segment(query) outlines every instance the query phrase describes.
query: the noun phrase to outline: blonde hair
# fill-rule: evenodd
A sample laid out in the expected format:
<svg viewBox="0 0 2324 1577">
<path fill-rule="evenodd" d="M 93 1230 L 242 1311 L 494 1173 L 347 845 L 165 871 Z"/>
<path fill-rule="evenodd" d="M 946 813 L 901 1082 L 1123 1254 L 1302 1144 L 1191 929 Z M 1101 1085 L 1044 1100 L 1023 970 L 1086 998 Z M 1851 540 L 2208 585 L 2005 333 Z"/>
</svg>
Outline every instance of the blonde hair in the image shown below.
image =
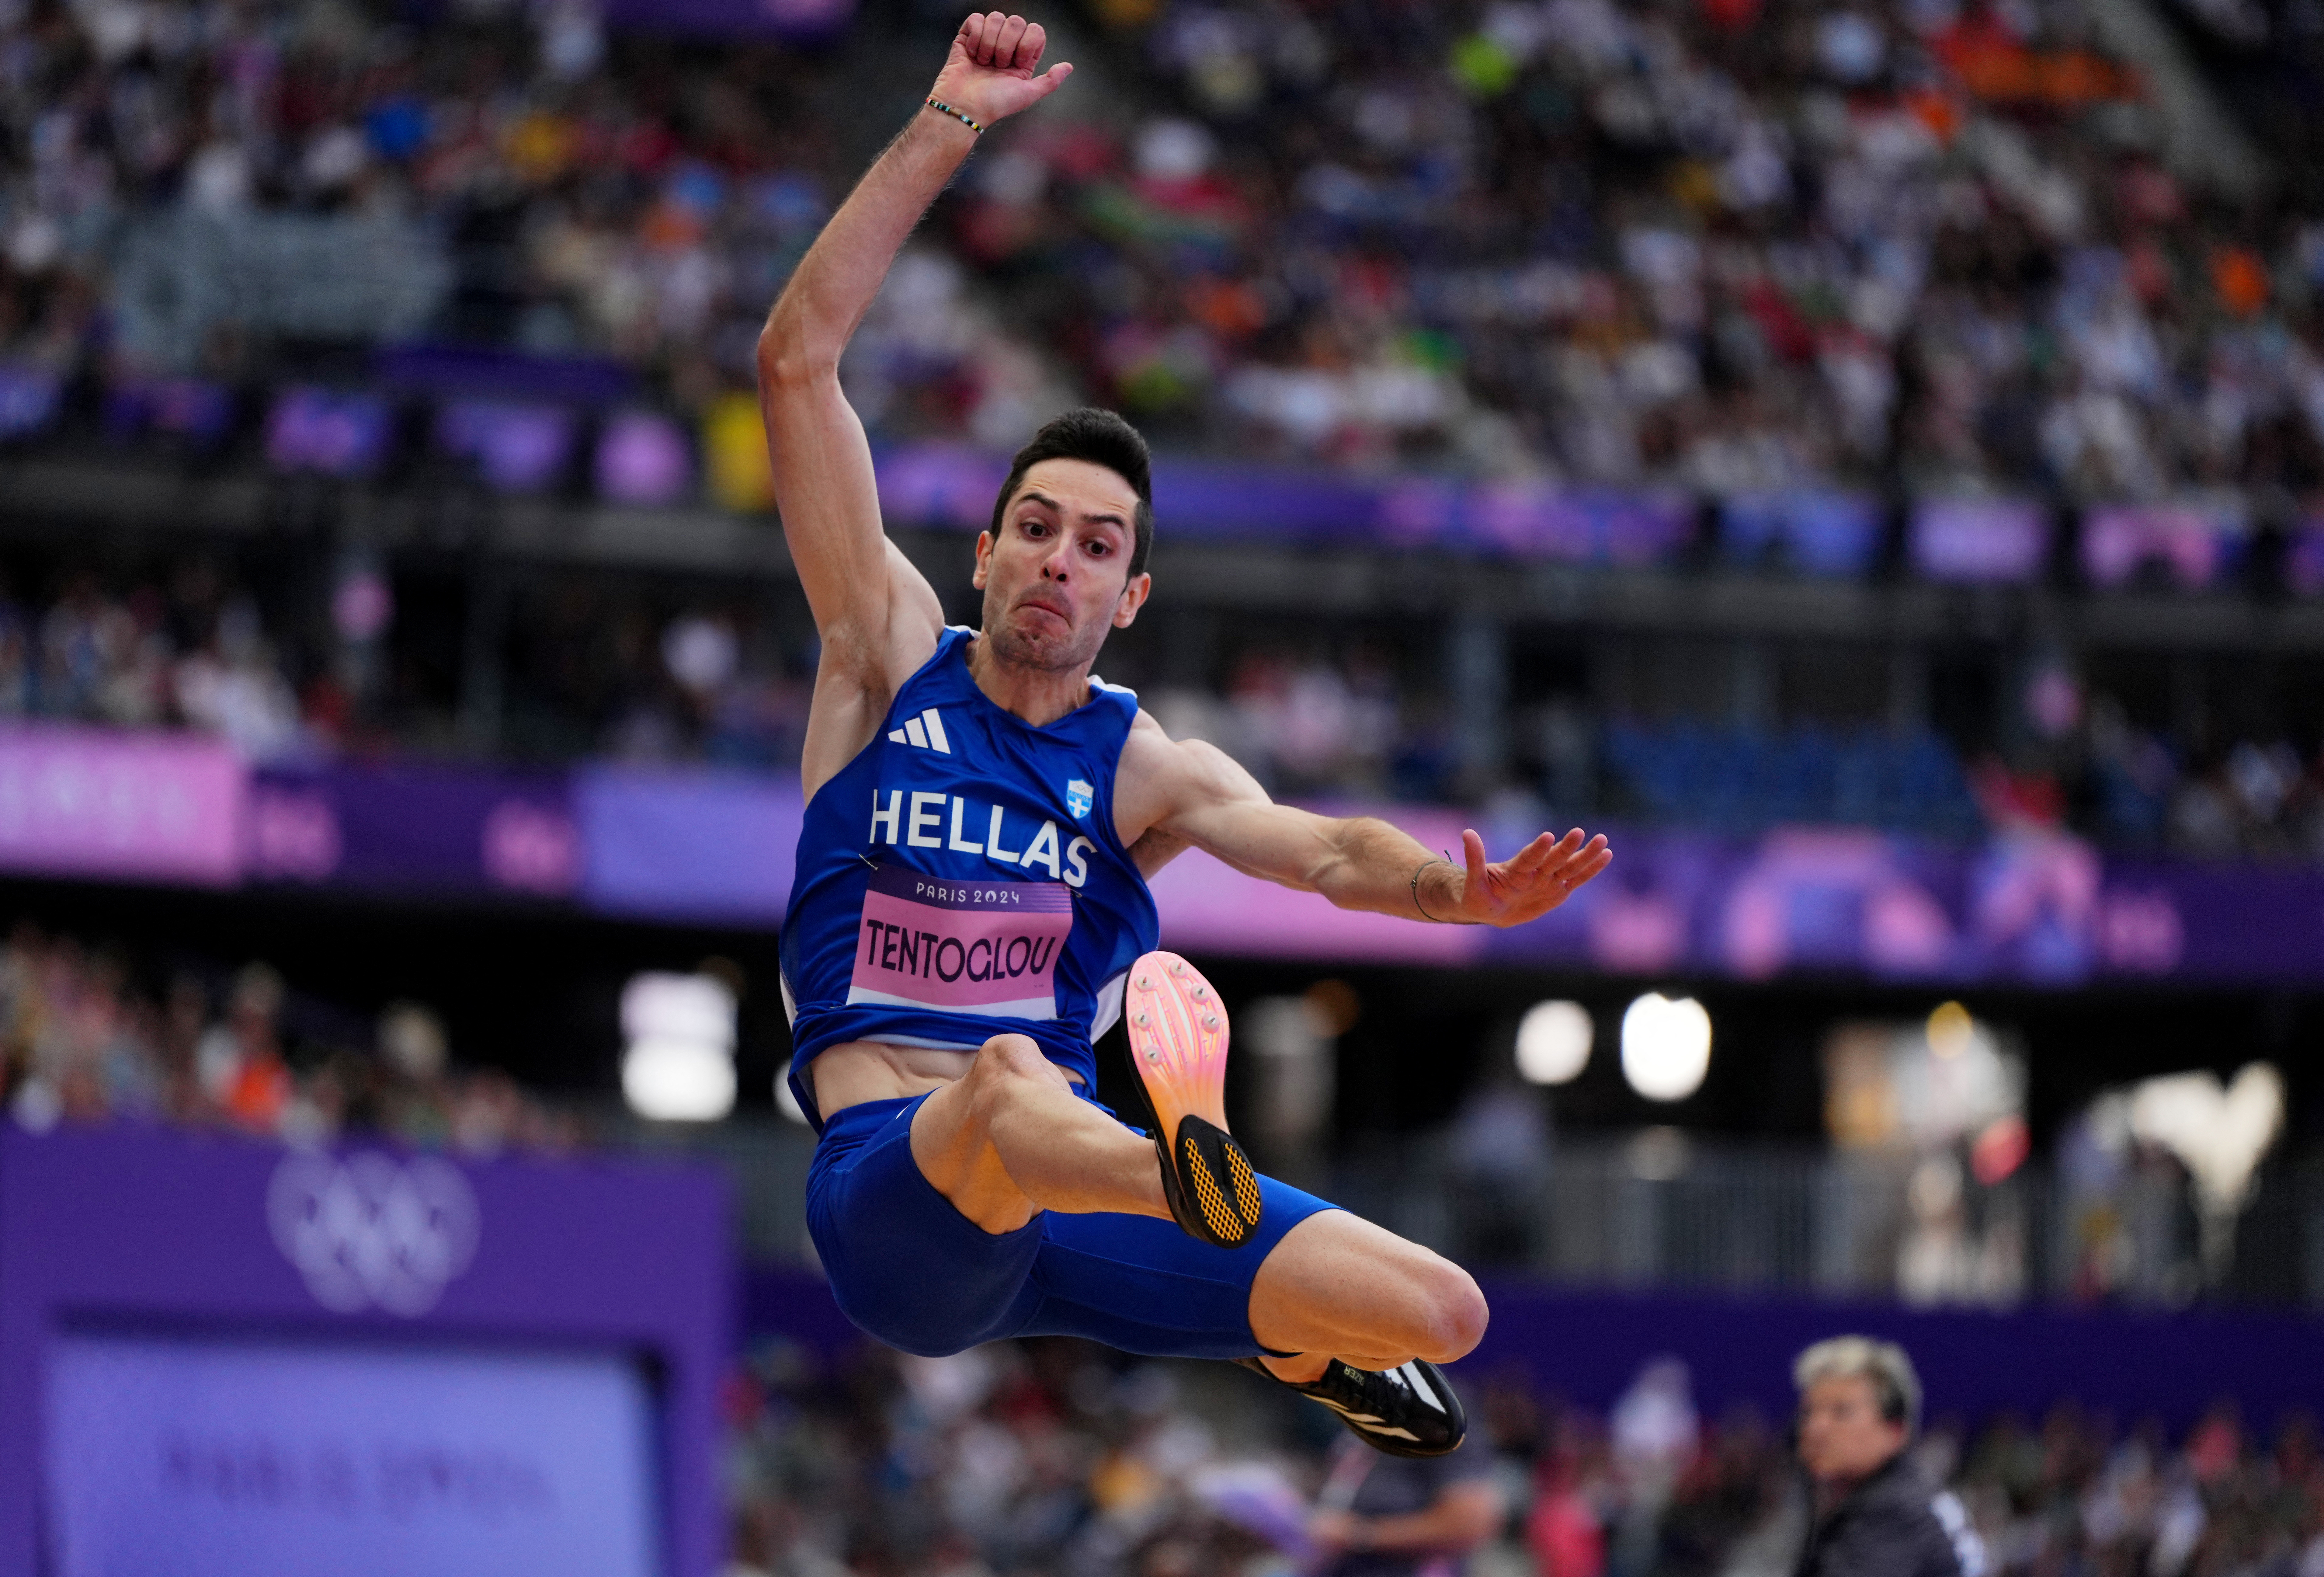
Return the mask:
<svg viewBox="0 0 2324 1577">
<path fill-rule="evenodd" d="M 1909 1434 L 1917 1434 L 1923 1400 L 1922 1384 L 1910 1359 L 1899 1345 L 1862 1335 L 1842 1335 L 1818 1342 L 1801 1352 L 1794 1366 L 1794 1385 L 1803 1393 L 1818 1381 L 1838 1378 L 1861 1378 L 1870 1382 L 1884 1418 L 1904 1425 Z"/>
</svg>

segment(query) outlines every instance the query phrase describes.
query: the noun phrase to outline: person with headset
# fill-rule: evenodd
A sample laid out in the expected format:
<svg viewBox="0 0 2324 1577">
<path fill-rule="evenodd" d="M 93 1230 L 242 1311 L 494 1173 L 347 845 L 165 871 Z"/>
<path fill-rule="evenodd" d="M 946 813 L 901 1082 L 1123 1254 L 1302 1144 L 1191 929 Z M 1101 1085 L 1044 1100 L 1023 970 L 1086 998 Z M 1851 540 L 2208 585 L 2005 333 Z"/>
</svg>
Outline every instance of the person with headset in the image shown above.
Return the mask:
<svg viewBox="0 0 2324 1577">
<path fill-rule="evenodd" d="M 1816 1342 L 1799 1356 L 1794 1369 L 1800 1398 L 1796 1425 L 1796 1454 L 1812 1489 L 1812 1517 L 1795 1577 L 1985 1577 L 1990 1567 L 1983 1545 L 1957 1497 L 1931 1483 L 1907 1451 L 1918 1429 L 1923 1388 L 1909 1357 L 1895 1344 L 1852 1334 Z"/>
</svg>

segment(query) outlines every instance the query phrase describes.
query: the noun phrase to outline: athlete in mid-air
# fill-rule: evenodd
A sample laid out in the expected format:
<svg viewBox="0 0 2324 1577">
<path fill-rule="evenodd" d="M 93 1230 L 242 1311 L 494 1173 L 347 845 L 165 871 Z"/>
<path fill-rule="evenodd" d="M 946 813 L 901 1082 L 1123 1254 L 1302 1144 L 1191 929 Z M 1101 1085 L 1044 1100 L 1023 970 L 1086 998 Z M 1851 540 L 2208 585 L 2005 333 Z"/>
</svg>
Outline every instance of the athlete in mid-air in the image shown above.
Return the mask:
<svg viewBox="0 0 2324 1577">
<path fill-rule="evenodd" d="M 1604 839 L 1543 835 L 1508 862 L 1489 862 L 1474 831 L 1454 863 L 1378 819 L 1332 819 L 1274 803 L 1239 766 L 1206 743 L 1176 741 L 1091 668 L 1108 630 L 1130 624 L 1148 595 L 1152 512 L 1147 446 L 1118 415 L 1085 409 L 1049 422 L 1016 457 L 974 555 L 982 629 L 947 628 L 931 586 L 883 536 L 872 454 L 837 375 L 843 350 L 914 226 L 988 128 L 1056 91 L 1072 68 L 1041 69 L 1043 29 L 999 12 L 966 19 L 927 101 L 825 228 L 774 307 L 760 343 L 761 398 L 782 523 L 822 641 L 802 772 L 807 804 L 780 959 L 796 1043 L 791 1087 L 820 1133 L 807 1192 L 810 1231 L 839 1305 L 863 1330 L 906 1351 L 938 1355 L 1011 1334 L 1074 1333 L 1139 1353 L 1240 1360 L 1333 1408 L 1371 1445 L 1408 1455 L 1451 1451 L 1466 1425 L 1436 1364 L 1462 1357 L 1480 1339 L 1488 1312 L 1474 1281 L 1448 1259 L 1253 1170 L 1227 1132 L 1222 1092 L 1227 1013 L 1198 972 L 1158 946 L 1158 917 L 1144 880 L 1184 846 L 1340 906 L 1426 922 L 1517 925 L 1552 909 L 1609 862 Z M 1150 1140 L 1096 1103 L 1093 1041 L 1125 1018 L 1131 1056 L 1158 1120 Z"/>
</svg>

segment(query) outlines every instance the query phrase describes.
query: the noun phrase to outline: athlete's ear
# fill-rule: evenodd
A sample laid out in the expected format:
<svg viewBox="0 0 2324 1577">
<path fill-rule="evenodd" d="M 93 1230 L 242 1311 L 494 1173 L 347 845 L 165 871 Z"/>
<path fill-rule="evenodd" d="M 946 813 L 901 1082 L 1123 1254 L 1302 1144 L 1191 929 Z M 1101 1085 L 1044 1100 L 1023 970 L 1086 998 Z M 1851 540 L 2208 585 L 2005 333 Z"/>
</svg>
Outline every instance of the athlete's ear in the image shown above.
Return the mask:
<svg viewBox="0 0 2324 1577">
<path fill-rule="evenodd" d="M 985 589 L 989 576 L 994 540 L 990 530 L 980 531 L 975 547 L 975 567 L 973 577 L 973 587 L 981 591 Z"/>
<path fill-rule="evenodd" d="M 1151 584 L 1150 574 L 1141 573 L 1130 577 L 1118 600 L 1111 622 L 1114 628 L 1126 628 L 1132 623 L 1139 611 L 1150 594 Z"/>
</svg>

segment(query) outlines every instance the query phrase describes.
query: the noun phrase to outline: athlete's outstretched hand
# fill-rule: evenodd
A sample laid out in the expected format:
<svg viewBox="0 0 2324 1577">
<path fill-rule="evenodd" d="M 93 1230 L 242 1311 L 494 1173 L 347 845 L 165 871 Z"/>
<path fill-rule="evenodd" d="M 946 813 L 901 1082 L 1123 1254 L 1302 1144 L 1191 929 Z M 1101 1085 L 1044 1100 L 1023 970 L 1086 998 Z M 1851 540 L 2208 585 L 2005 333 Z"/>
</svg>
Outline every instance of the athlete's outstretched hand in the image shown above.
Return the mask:
<svg viewBox="0 0 2324 1577">
<path fill-rule="evenodd" d="M 1041 25 L 997 11 L 967 16 L 952 42 L 949 56 L 932 89 L 932 96 L 987 126 L 1032 106 L 1059 88 L 1074 70 L 1069 63 L 1059 62 L 1043 73 L 1038 69 L 1047 39 Z"/>
<path fill-rule="evenodd" d="M 1508 861 L 1487 862 L 1482 837 L 1473 830 L 1465 830 L 1462 836 L 1465 873 L 1454 914 L 1436 918 L 1507 927 L 1529 921 L 1554 908 L 1608 866 L 1613 855 L 1603 835 L 1590 839 L 1577 827 L 1558 840 L 1545 832 Z"/>
</svg>

